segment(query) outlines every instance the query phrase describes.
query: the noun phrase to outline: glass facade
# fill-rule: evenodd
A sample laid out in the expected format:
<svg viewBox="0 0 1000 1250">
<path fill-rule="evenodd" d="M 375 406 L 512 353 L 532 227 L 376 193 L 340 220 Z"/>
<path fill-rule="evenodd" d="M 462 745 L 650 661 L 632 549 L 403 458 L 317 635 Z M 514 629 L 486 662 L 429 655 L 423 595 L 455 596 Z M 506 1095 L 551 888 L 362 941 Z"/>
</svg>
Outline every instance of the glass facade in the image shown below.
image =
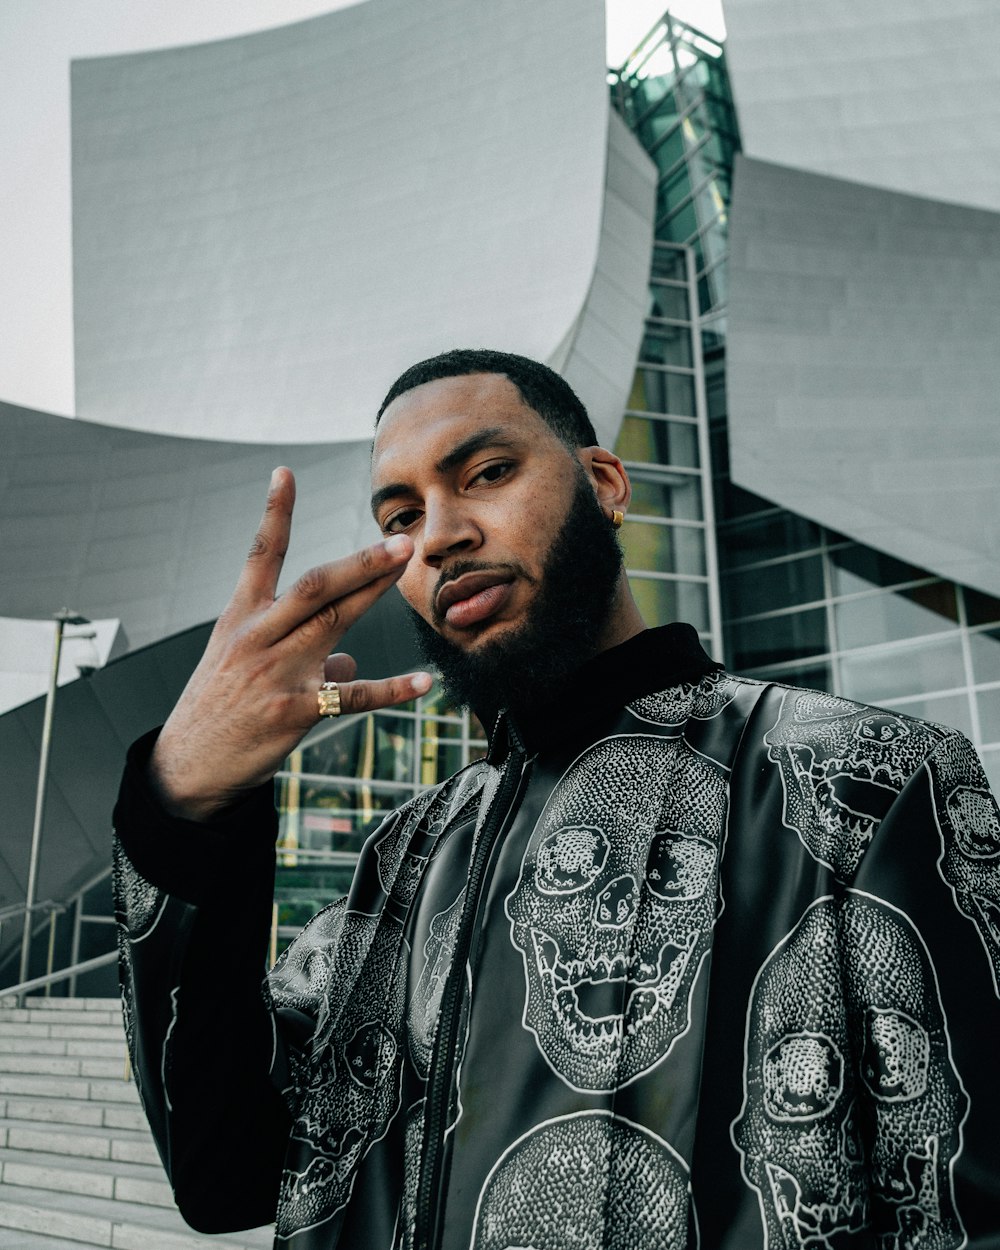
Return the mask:
<svg viewBox="0 0 1000 1250">
<path fill-rule="evenodd" d="M 994 785 L 1000 785 L 1000 601 L 858 544 L 737 487 L 728 475 L 725 372 L 727 231 L 733 157 L 740 144 L 729 85 L 723 46 L 667 13 L 621 69 L 610 75 L 613 102 L 656 163 L 660 174 L 657 211 L 657 254 L 671 243 L 687 250 L 693 259 L 696 302 L 692 315 L 699 351 L 691 357 L 694 391 L 704 390 L 711 455 L 723 646 L 717 652 L 734 671 L 823 689 L 948 724 L 964 731 L 978 748 Z M 656 293 L 659 263 L 654 260 L 652 308 L 662 311 L 669 299 Z M 678 449 L 670 446 L 663 463 L 675 466 Z M 652 359 L 650 347 L 644 346 L 643 361 Z M 682 363 L 675 347 L 672 361 Z"/>
</svg>

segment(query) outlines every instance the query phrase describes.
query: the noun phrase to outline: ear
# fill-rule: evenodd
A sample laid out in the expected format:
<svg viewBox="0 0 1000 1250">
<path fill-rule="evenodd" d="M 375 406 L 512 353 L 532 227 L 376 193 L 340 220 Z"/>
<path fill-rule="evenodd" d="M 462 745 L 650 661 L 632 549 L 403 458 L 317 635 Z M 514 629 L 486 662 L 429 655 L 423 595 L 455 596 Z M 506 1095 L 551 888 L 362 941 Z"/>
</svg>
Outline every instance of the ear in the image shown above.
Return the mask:
<svg viewBox="0 0 1000 1250">
<path fill-rule="evenodd" d="M 620 459 L 612 452 L 598 446 L 578 450 L 577 455 L 594 489 L 599 503 L 610 519 L 612 512 L 616 510 L 623 512 L 627 510 L 631 497 L 631 484 L 626 470 Z"/>
</svg>

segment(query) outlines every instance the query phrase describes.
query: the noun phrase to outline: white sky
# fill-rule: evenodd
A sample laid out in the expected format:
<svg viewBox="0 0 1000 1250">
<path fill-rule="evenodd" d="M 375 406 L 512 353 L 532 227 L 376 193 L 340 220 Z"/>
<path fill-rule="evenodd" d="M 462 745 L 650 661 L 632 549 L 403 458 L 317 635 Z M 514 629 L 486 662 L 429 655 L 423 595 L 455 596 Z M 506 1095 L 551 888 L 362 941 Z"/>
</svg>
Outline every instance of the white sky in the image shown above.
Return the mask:
<svg viewBox="0 0 1000 1250">
<path fill-rule="evenodd" d="M 195 0 L 0 0 L 0 329 L 0 399 L 65 415 L 74 413 L 72 319 L 69 108 L 69 63 L 71 59 L 206 41 L 288 23 L 345 6 L 354 0 L 230 0 L 224 4 Z M 619 65 L 666 9 L 718 38 L 725 34 L 720 0 L 607 0 L 608 64 Z"/>
</svg>

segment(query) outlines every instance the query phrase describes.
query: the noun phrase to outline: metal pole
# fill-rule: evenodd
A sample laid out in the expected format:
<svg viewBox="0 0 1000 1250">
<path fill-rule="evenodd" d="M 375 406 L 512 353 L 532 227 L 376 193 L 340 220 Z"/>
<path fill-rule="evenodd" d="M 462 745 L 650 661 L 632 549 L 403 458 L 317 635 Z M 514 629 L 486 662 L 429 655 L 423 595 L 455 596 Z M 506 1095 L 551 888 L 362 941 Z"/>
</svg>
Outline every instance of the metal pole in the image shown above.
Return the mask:
<svg viewBox="0 0 1000 1250">
<path fill-rule="evenodd" d="M 44 813 L 50 743 L 60 658 L 64 628 L 67 620 L 73 615 L 64 610 L 56 615 L 56 627 L 49 686 L 46 697 L 42 734 L 36 795 L 25 902 L 25 911 L 19 974 L 19 982 L 27 981 L 30 958 L 32 910 L 35 899 L 40 843 Z"/>
</svg>

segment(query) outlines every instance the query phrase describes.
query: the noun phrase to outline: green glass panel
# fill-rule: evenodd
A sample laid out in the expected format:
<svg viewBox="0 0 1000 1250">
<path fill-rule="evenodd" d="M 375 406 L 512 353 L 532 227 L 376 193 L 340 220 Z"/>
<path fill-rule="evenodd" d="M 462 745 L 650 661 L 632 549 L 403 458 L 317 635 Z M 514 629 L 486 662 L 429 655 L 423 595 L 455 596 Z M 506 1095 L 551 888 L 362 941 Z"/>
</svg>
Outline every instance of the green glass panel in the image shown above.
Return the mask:
<svg viewBox="0 0 1000 1250">
<path fill-rule="evenodd" d="M 701 632 L 708 631 L 708 609 L 706 588 L 701 583 L 679 583 L 646 578 L 630 574 L 629 582 L 633 595 L 646 624 L 651 627 L 679 620 L 688 622 Z"/>
<path fill-rule="evenodd" d="M 968 737 L 973 732 L 968 698 L 964 693 L 909 701 L 902 703 L 887 703 L 889 708 L 917 718 L 941 724 L 960 731 Z"/>
<path fill-rule="evenodd" d="M 721 585 L 727 615 L 733 617 L 745 616 L 811 602 L 820 601 L 824 598 L 823 564 L 821 556 L 814 555 L 762 567 L 727 572 L 723 577 Z"/>
<path fill-rule="evenodd" d="M 1000 629 L 993 629 L 968 634 L 974 682 L 980 683 L 1000 681 Z"/>
<path fill-rule="evenodd" d="M 658 475 L 647 474 L 640 470 L 629 469 L 629 475 L 632 485 L 632 497 L 629 509 L 630 517 L 641 515 L 690 520 L 702 520 L 700 481 L 694 478 L 668 480 Z"/>
<path fill-rule="evenodd" d="M 756 561 L 769 559 L 818 547 L 821 540 L 819 527 L 804 518 L 785 512 L 779 512 L 727 527 L 720 534 L 719 548 L 720 562 L 723 568 L 729 568 Z M 758 512 L 764 501 L 753 495 Z"/>
<path fill-rule="evenodd" d="M 832 665 L 828 662 L 800 664 L 744 671 L 744 675 L 765 680 L 789 684 L 809 689 L 832 692 L 833 686 Z"/>
<path fill-rule="evenodd" d="M 729 628 L 727 654 L 731 656 L 734 669 L 738 671 L 774 664 L 786 664 L 795 659 L 820 655 L 829 650 L 828 646 L 825 611 L 820 608 L 766 618 L 762 620 L 732 623 Z"/>
<path fill-rule="evenodd" d="M 949 583 L 936 583 L 930 586 L 865 596 L 838 603 L 834 606 L 838 645 L 843 650 L 936 633 L 955 627 L 957 615 L 953 586 Z"/>
<path fill-rule="evenodd" d="M 627 520 L 619 532 L 629 570 L 641 570 L 703 576 L 706 570 L 705 563 L 704 535 L 702 530 L 685 527 L 677 528 L 653 522 Z"/>
<path fill-rule="evenodd" d="M 682 250 L 663 246 L 654 246 L 651 267 L 651 275 L 655 278 L 661 278 L 676 281 L 687 281 L 687 270 L 685 254 Z"/>
<path fill-rule="evenodd" d="M 649 302 L 647 316 L 657 318 L 667 318 L 675 320 L 686 320 L 688 316 L 688 308 L 687 287 L 671 286 L 659 283 L 655 280 L 651 280 L 649 290 Z"/>
<path fill-rule="evenodd" d="M 614 450 L 622 460 L 694 468 L 698 468 L 698 453 L 697 430 L 695 426 L 627 413 L 624 418 Z"/>
<path fill-rule="evenodd" d="M 692 337 L 689 326 L 662 326 L 649 328 L 644 338 L 640 354 L 640 362 L 691 368 L 693 364 Z"/>
<path fill-rule="evenodd" d="M 965 673 L 960 638 L 954 637 L 900 648 L 878 648 L 855 654 L 842 655 L 838 660 L 842 693 L 847 697 L 878 704 L 913 694 L 965 686 Z"/>
<path fill-rule="evenodd" d="M 981 739 L 984 743 L 993 744 L 1000 744 L 1000 688 L 977 691 L 975 696 L 977 704 L 980 724 Z"/>
<path fill-rule="evenodd" d="M 832 573 L 832 589 L 835 596 L 878 587 L 884 587 L 928 577 L 927 571 L 875 550 L 852 543 L 831 553 Z"/>
<path fill-rule="evenodd" d="M 980 754 L 987 779 L 994 794 L 1000 793 L 1000 746 L 996 749 L 984 749 Z"/>
<path fill-rule="evenodd" d="M 963 592 L 965 600 L 967 617 L 969 625 L 978 625 L 996 623 L 1000 623 L 1000 599 L 969 588 L 964 588 Z"/>
<path fill-rule="evenodd" d="M 643 403 L 637 405 L 629 404 L 644 411 L 683 416 L 696 416 L 694 379 L 691 375 L 670 373 L 663 370 L 639 367 L 635 373 Z"/>
</svg>

